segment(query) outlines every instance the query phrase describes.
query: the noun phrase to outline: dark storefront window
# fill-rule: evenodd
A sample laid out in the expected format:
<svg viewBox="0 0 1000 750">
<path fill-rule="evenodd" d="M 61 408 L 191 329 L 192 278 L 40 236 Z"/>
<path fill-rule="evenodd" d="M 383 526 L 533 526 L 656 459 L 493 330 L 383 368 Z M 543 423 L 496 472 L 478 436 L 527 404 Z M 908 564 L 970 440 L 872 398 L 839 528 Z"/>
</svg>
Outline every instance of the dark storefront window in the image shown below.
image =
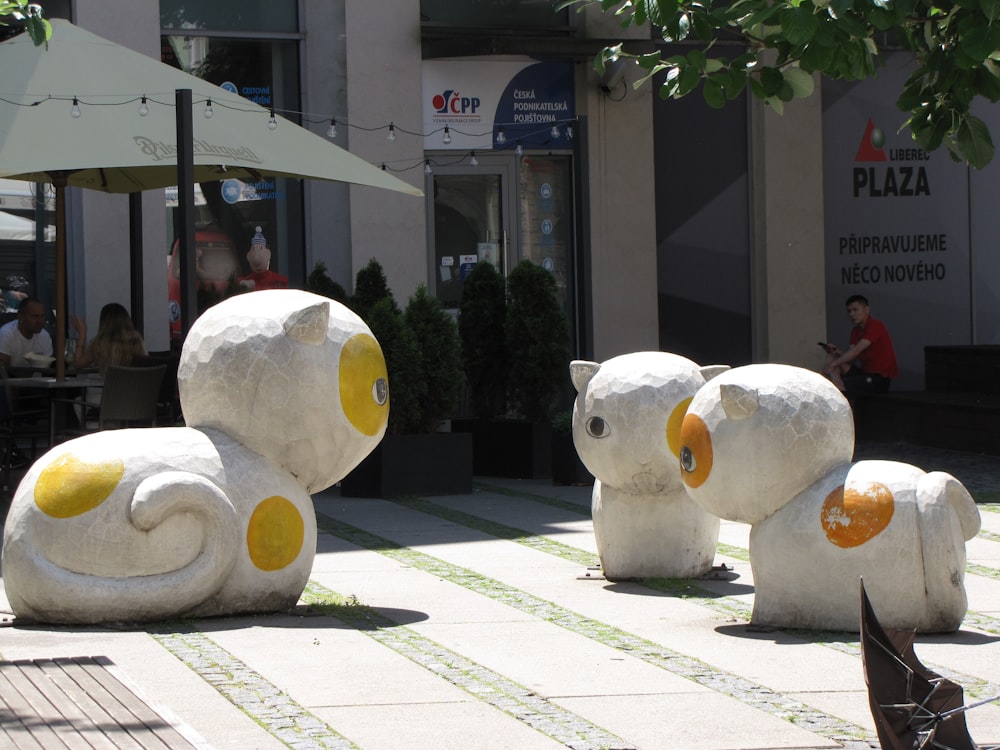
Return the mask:
<svg viewBox="0 0 1000 750">
<path fill-rule="evenodd" d="M 269 271 L 288 278 L 288 286 L 302 287 L 304 279 L 303 198 L 301 181 L 283 178 L 263 177 L 253 184 L 234 180 L 199 184 L 195 190 L 195 250 L 197 257 L 199 309 L 240 289 L 239 278 L 253 275 L 248 254 L 260 231 L 271 254 Z M 299 121 L 295 113 L 300 110 L 298 41 L 291 39 L 261 39 L 220 36 L 164 34 L 160 53 L 163 61 L 268 108 L 272 107 L 290 120 Z M 175 237 L 179 234 L 176 192 L 167 190 L 167 201 L 169 242 L 168 287 L 171 299 L 171 329 L 174 336 L 180 335 L 179 303 L 179 278 Z M 185 16 L 182 22 L 189 27 L 205 28 L 210 23 L 231 24 L 237 15 L 253 30 L 262 16 L 271 19 L 270 4 L 291 7 L 293 21 L 295 2 L 268 3 L 268 13 L 254 15 L 253 10 L 264 3 L 241 3 L 242 13 L 226 14 L 214 4 L 198 20 Z M 170 13 L 183 14 L 184 9 L 171 10 L 160 3 L 165 23 Z"/>
<path fill-rule="evenodd" d="M 421 18 L 423 23 L 436 25 L 481 28 L 528 28 L 547 29 L 569 25 L 569 9 L 556 10 L 560 0 L 421 0 Z"/>
<path fill-rule="evenodd" d="M 160 0 L 161 28 L 165 30 L 188 30 L 235 31 L 246 33 L 298 32 L 298 0 L 213 0 L 209 2 L 192 3 L 188 0 Z"/>
</svg>

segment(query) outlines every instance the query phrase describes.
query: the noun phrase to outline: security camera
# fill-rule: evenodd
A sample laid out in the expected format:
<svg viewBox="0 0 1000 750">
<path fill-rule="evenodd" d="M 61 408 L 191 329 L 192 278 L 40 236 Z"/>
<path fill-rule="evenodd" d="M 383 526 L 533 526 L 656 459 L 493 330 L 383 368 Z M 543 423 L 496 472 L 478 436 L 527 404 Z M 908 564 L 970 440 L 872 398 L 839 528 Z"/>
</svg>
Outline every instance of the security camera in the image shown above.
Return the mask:
<svg viewBox="0 0 1000 750">
<path fill-rule="evenodd" d="M 617 58 L 607 62 L 605 66 L 604 72 L 600 80 L 600 87 L 605 93 L 609 93 L 624 79 L 626 64 L 622 58 Z"/>
</svg>

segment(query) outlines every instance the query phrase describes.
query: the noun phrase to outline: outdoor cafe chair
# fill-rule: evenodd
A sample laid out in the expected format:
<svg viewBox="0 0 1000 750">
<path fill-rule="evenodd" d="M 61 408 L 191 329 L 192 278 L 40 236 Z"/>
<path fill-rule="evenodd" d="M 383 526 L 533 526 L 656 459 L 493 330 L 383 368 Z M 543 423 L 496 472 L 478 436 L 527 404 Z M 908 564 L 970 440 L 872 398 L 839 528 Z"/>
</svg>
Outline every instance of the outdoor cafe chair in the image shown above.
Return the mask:
<svg viewBox="0 0 1000 750">
<path fill-rule="evenodd" d="M 80 428 L 66 430 L 67 435 L 76 435 L 108 429 L 127 427 L 155 426 L 160 389 L 167 366 L 160 365 L 149 367 L 135 367 L 115 366 L 109 367 L 105 375 L 99 405 L 83 398 L 60 400 L 81 407 Z"/>
</svg>

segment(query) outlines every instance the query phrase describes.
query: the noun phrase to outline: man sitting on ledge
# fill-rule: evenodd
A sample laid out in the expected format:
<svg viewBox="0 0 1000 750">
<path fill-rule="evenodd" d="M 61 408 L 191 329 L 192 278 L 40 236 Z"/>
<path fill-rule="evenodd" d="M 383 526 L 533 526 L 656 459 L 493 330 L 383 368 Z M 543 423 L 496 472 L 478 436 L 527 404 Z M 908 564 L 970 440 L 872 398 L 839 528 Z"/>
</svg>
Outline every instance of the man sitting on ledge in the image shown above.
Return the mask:
<svg viewBox="0 0 1000 750">
<path fill-rule="evenodd" d="M 824 372 L 838 388 L 850 397 L 853 396 L 888 392 L 892 378 L 898 377 L 899 370 L 891 338 L 885 325 L 871 316 L 868 300 L 858 293 L 849 297 L 846 302 L 848 316 L 853 324 L 850 336 L 850 348 L 843 352 L 834 344 L 824 344 L 827 354 Z"/>
</svg>

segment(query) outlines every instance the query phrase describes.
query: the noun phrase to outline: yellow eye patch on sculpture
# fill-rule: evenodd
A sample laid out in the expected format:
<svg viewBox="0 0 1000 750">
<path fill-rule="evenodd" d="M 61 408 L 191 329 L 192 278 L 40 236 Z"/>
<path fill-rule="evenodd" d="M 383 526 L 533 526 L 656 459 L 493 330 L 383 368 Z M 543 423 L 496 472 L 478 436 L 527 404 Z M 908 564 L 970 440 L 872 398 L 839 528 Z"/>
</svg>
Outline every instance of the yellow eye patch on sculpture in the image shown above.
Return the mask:
<svg viewBox="0 0 1000 750">
<path fill-rule="evenodd" d="M 359 334 L 352 337 L 343 347 L 340 359 L 340 398 L 346 417 L 364 435 L 374 435 L 386 427 L 389 410 L 388 376 L 384 357 L 378 343 L 371 335 Z"/>
</svg>

